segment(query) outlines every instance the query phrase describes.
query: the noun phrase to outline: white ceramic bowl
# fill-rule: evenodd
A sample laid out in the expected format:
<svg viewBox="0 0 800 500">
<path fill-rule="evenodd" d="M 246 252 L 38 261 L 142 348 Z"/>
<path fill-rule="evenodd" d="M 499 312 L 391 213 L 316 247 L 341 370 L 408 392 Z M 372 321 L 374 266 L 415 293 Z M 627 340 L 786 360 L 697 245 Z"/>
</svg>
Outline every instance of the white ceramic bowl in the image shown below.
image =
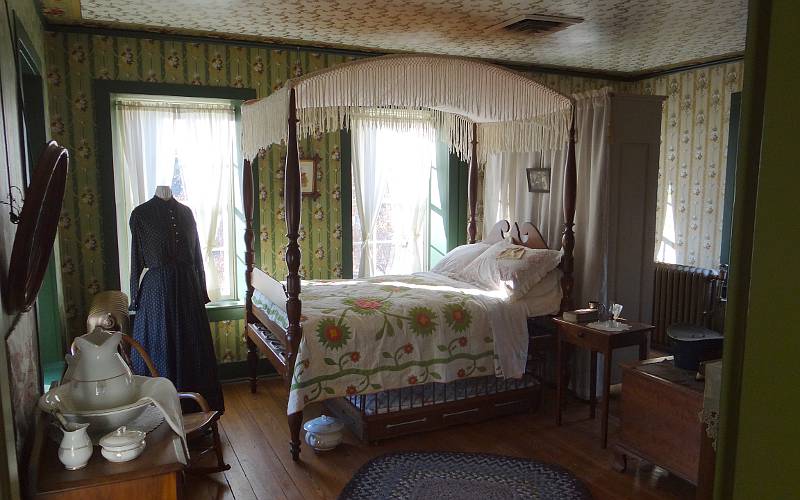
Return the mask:
<svg viewBox="0 0 800 500">
<path fill-rule="evenodd" d="M 133 460 L 139 457 L 145 449 L 146 443 L 143 439 L 141 442 L 126 449 L 111 449 L 101 448 L 101 453 L 104 458 L 111 462 L 121 463 Z"/>
<path fill-rule="evenodd" d="M 68 382 L 55 387 L 39 398 L 39 408 L 48 413 L 58 412 L 62 414 L 68 423 L 89 423 L 94 434 L 104 434 L 130 422 L 140 416 L 146 409 L 150 403 L 146 401 L 138 401 L 139 388 L 137 386 L 136 397 L 133 402 L 124 405 L 98 410 L 80 408 L 72 398 L 73 391 L 70 386 L 74 382 Z"/>
<path fill-rule="evenodd" d="M 146 410 L 151 403 L 144 401 L 113 409 L 96 412 L 62 412 L 62 414 L 68 422 L 77 423 L 89 423 L 94 434 L 100 434 L 109 432 L 136 419 Z"/>
<path fill-rule="evenodd" d="M 99 441 L 102 455 L 108 460 L 112 462 L 126 462 L 137 458 L 144 450 L 146 443 L 145 441 L 146 433 L 140 430 L 134 429 L 130 429 L 125 426 L 122 426 L 117 429 L 102 437 Z"/>
<path fill-rule="evenodd" d="M 308 445 L 316 451 L 330 451 L 340 444 L 343 440 L 343 432 L 344 424 L 334 417 L 324 415 L 306 422 L 303 427 L 306 432 L 305 436 L 305 440 Z"/>
</svg>

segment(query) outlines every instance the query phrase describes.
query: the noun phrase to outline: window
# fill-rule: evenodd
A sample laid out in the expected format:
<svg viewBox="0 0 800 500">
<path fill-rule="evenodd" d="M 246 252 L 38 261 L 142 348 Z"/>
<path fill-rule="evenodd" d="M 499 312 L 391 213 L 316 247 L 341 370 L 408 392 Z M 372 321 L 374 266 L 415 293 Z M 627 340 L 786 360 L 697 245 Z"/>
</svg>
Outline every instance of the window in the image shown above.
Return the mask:
<svg viewBox="0 0 800 500">
<path fill-rule="evenodd" d="M 435 140 L 415 130 L 399 131 L 389 127 L 355 127 L 353 134 L 353 202 L 352 206 L 353 242 L 353 275 L 361 277 L 394 274 L 407 274 L 428 269 L 428 260 L 429 194 L 431 174 L 436 162 Z"/>
<path fill-rule="evenodd" d="M 209 296 L 213 301 L 238 300 L 236 248 L 237 235 L 240 231 L 237 205 L 241 198 L 237 193 L 239 165 L 238 103 L 226 100 L 126 94 L 112 96 L 112 117 L 117 227 L 121 288 L 126 291 L 129 286 L 129 270 L 130 232 L 128 224 L 131 210 L 154 196 L 156 186 L 169 186 L 175 199 L 191 208 L 196 220 Z"/>
</svg>

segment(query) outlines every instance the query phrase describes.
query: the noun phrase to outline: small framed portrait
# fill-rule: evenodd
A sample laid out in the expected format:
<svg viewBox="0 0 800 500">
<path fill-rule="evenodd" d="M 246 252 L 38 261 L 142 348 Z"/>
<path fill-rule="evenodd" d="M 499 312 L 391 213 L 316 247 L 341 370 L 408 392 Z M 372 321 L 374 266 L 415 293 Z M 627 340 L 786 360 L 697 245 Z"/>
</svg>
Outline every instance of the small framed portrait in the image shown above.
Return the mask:
<svg viewBox="0 0 800 500">
<path fill-rule="evenodd" d="M 302 196 L 318 197 L 320 193 L 317 188 L 317 171 L 320 158 L 317 155 L 312 158 L 303 158 L 299 160 L 300 172 L 300 178 L 301 192 Z"/>
<path fill-rule="evenodd" d="M 549 193 L 551 188 L 551 168 L 541 168 L 535 167 L 526 169 L 527 175 L 528 188 L 529 192 L 538 193 Z"/>
</svg>

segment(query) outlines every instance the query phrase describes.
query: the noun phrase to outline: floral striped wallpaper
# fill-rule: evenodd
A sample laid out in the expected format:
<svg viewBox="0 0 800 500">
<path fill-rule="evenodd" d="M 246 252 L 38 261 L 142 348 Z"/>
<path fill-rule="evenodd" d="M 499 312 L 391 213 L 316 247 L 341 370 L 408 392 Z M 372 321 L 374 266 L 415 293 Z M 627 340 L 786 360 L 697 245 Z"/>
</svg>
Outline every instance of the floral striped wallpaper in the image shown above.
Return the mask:
<svg viewBox="0 0 800 500">
<path fill-rule="evenodd" d="M 254 88 L 261 98 L 280 86 L 287 78 L 346 61 L 350 57 L 309 51 L 294 51 L 215 44 L 116 37 L 73 33 L 47 33 L 45 37 L 50 123 L 52 137 L 71 150 L 71 171 L 60 222 L 61 273 L 70 334 L 81 333 L 90 299 L 94 294 L 111 286 L 106 277 L 116 262 L 105 262 L 103 257 L 108 238 L 103 232 L 104 218 L 115 214 L 103 210 L 105 196 L 114 196 L 101 190 L 99 170 L 110 166 L 97 164 L 97 135 L 109 132 L 95 127 L 92 81 L 98 79 Z M 341 274 L 341 239 L 339 187 L 339 138 L 337 134 L 314 136 L 301 144 L 305 155 L 321 157 L 318 184 L 322 195 L 315 200 L 306 197 L 303 202 L 302 235 L 303 271 L 309 278 L 325 278 Z M 267 270 L 281 275 L 286 271 L 281 262 L 283 239 L 284 229 L 282 200 L 282 148 L 271 148 L 261 161 L 260 175 L 261 264 Z M 222 361 L 243 360 L 242 320 L 211 325 L 218 357 Z"/>
<path fill-rule="evenodd" d="M 622 82 L 530 72 L 531 77 L 565 94 L 570 94 L 608 86 L 619 92 L 668 96 L 663 107 L 655 256 L 657 260 L 714 269 L 718 268 L 722 235 L 723 203 L 727 154 L 731 93 L 742 91 L 743 62 L 733 62 L 664 75 L 635 82 Z"/>
<path fill-rule="evenodd" d="M 743 62 L 734 62 L 666 75 L 637 82 L 638 92 L 645 94 L 666 95 L 662 119 L 662 139 L 657 210 L 656 259 L 681 264 L 716 269 L 719 265 L 723 220 L 723 202 L 726 172 L 731 93 L 741 91 L 743 72 Z"/>
<path fill-rule="evenodd" d="M 72 168 L 60 223 L 61 270 L 70 334 L 80 333 L 91 296 L 111 286 L 106 279 L 109 267 L 117 264 L 103 259 L 107 238 L 103 231 L 104 217 L 115 217 L 101 210 L 105 197 L 114 194 L 101 192 L 98 173 L 101 166 L 96 158 L 97 134 L 108 133 L 95 128 L 92 80 L 99 79 L 255 88 L 260 98 L 280 86 L 287 78 L 346 61 L 353 57 L 302 50 L 284 50 L 211 43 L 145 39 L 58 32 L 45 35 L 50 124 L 53 138 L 71 148 Z M 664 110 L 660 193 L 674 192 L 675 205 L 668 206 L 663 195 L 659 201 L 660 222 L 668 211 L 674 211 L 677 231 L 677 262 L 714 267 L 719 254 L 720 210 L 724 180 L 724 162 L 730 93 L 741 88 L 742 63 L 736 63 L 709 67 L 632 83 L 532 72 L 530 76 L 566 94 L 607 86 L 626 92 L 663 94 L 669 96 Z M 321 158 L 318 181 L 321 197 L 303 199 L 301 232 L 302 274 L 309 278 L 341 277 L 340 147 L 338 134 L 321 134 L 301 142 L 301 155 Z M 263 268 L 281 278 L 285 272 L 283 257 L 284 233 L 282 192 L 284 148 L 274 146 L 259 158 L 260 256 L 256 256 Z M 246 353 L 243 341 L 243 320 L 232 320 L 211 325 L 220 362 L 243 360 Z"/>
</svg>

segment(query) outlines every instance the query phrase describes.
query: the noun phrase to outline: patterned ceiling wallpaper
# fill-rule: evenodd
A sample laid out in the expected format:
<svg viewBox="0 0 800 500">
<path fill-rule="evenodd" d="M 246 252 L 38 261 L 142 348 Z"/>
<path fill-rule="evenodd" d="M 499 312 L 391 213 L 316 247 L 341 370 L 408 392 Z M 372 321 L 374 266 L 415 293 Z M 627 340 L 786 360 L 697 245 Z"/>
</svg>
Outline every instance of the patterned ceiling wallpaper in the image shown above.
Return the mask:
<svg viewBox="0 0 800 500">
<path fill-rule="evenodd" d="M 381 50 L 447 54 L 525 63 L 619 72 L 638 72 L 668 65 L 742 52 L 744 48 L 747 11 L 747 0 L 642 0 L 623 2 L 616 0 L 534 0 L 526 2 L 494 0 L 411 0 L 400 2 L 385 0 L 325 0 L 321 1 L 253 0 L 208 0 L 199 3 L 193 0 L 137 0 L 44 0 L 44 14 L 53 23 L 84 23 L 106 26 L 165 30 L 288 41 L 302 40 L 308 43 Z M 584 22 L 559 32 L 538 36 L 503 31 L 489 32 L 485 29 L 524 14 L 540 14 L 583 18 Z"/>
<path fill-rule="evenodd" d="M 103 251 L 108 242 L 103 232 L 103 218 L 115 216 L 102 210 L 105 195 L 99 185 L 96 134 L 104 132 L 95 130 L 92 79 L 104 79 L 255 88 L 262 97 L 281 85 L 287 78 L 346 61 L 351 57 L 301 50 L 278 50 L 222 44 L 129 38 L 71 33 L 48 33 L 45 38 L 50 122 L 53 138 L 71 148 L 72 168 L 60 225 L 61 269 L 70 333 L 80 333 L 91 296 L 111 285 L 104 280 L 109 268 L 117 262 L 103 262 Z M 720 207 L 724 177 L 722 166 L 727 130 L 729 93 L 741 87 L 742 63 L 710 67 L 633 83 L 625 83 L 555 74 L 530 73 L 530 76 L 562 92 L 572 93 L 610 85 L 620 91 L 670 95 L 665 108 L 664 142 L 662 146 L 662 186 L 671 181 L 680 202 L 675 210 L 682 237 L 678 253 L 685 262 L 713 266 L 719 251 Z M 341 276 L 340 144 L 337 133 L 313 137 L 301 143 L 304 155 L 321 157 L 318 181 L 322 195 L 315 200 L 304 198 L 301 229 L 302 271 L 308 278 L 325 278 Z M 283 203 L 281 199 L 283 148 L 271 148 L 260 160 L 259 177 L 260 261 L 263 268 L 279 277 L 285 274 L 282 250 L 284 243 Z M 243 320 L 212 325 L 219 361 L 242 361 L 247 353 L 242 340 Z M 712 198 L 712 212 L 704 200 Z"/>
</svg>

